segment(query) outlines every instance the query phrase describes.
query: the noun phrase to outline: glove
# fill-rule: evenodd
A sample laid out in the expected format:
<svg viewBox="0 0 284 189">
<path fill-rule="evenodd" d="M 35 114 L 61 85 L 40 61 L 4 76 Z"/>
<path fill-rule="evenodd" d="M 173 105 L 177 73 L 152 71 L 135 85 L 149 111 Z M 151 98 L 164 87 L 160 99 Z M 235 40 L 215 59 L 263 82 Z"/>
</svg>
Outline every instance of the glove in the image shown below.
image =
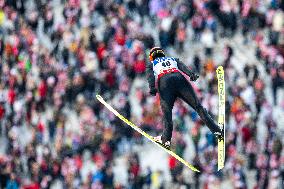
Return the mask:
<svg viewBox="0 0 284 189">
<path fill-rule="evenodd" d="M 199 77 L 200 76 L 194 73 L 193 72 L 190 76 L 190 80 L 192 81 L 196 81 Z"/>
<path fill-rule="evenodd" d="M 157 92 L 157 89 L 156 88 L 152 88 L 152 90 L 151 88 L 149 93 L 153 96 L 155 96 Z"/>
</svg>

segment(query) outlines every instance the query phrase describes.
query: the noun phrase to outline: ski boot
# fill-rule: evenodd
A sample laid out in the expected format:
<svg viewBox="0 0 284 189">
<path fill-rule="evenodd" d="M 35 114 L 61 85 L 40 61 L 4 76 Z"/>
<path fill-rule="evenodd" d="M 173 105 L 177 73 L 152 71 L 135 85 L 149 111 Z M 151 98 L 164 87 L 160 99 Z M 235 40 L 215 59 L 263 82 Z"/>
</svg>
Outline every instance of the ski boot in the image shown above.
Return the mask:
<svg viewBox="0 0 284 189">
<path fill-rule="evenodd" d="M 219 140 L 223 140 L 224 138 L 223 131 L 219 132 L 214 132 L 215 137 Z"/>
<path fill-rule="evenodd" d="M 153 138 L 155 142 L 159 144 L 165 148 L 169 150 L 170 150 L 170 148 L 171 142 L 169 141 L 165 141 L 167 142 L 163 143 L 162 138 L 162 136 L 158 136 Z"/>
</svg>

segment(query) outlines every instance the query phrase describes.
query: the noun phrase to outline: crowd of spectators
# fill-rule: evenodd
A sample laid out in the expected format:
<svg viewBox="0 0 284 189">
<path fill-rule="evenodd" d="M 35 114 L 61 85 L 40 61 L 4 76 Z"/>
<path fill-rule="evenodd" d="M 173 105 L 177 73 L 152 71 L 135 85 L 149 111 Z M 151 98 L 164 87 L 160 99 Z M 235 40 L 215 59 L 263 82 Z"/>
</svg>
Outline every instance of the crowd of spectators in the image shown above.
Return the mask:
<svg viewBox="0 0 284 189">
<path fill-rule="evenodd" d="M 229 180 L 234 188 L 243 189 L 248 188 L 248 171 L 255 171 L 253 187 L 275 189 L 284 185 L 284 155 L 282 134 L 284 123 L 280 121 L 284 111 L 283 87 L 284 83 L 283 39 L 284 13 L 284 1 L 269 0 L 78 0 L 0 0 L 0 128 L 1 138 L 0 169 L 0 188 L 14 189 L 21 188 L 27 189 L 48 188 L 55 185 L 64 188 L 100 189 L 105 188 L 140 188 L 144 187 L 167 188 L 172 184 L 186 188 L 218 188 L 223 181 Z M 202 171 L 189 178 L 184 175 L 185 168 L 172 157 L 168 156 L 168 165 L 171 175 L 170 183 L 162 179 L 163 172 L 141 167 L 139 154 L 127 152 L 127 183 L 119 183 L 115 177 L 113 169 L 116 157 L 122 155 L 120 146 L 123 142 L 144 145 L 144 139 L 109 112 L 94 97 L 98 93 L 103 96 L 122 114 L 140 125 L 144 130 L 153 134 L 161 133 L 163 127 L 160 116 L 159 98 L 149 96 L 147 87 L 138 88 L 131 94 L 134 81 L 141 80 L 146 83 L 144 78 L 145 66 L 148 62 L 147 55 L 151 47 L 159 45 L 174 56 L 183 56 L 193 49 L 186 49 L 186 42 L 191 45 L 200 44 L 203 50 L 183 61 L 201 76 L 194 86 L 202 103 L 215 119 L 218 112 L 218 99 L 216 87 L 215 69 L 219 63 L 224 66 L 226 77 L 226 118 L 227 125 L 226 148 L 226 165 L 223 172 L 217 172 L 216 142 L 213 135 L 204 126 L 195 112 L 181 101 L 177 102 L 173 110 L 175 129 L 172 149 L 182 157 L 188 145 L 184 139 L 184 135 L 190 135 L 194 144 L 195 157 L 191 161 Z M 217 45 L 223 39 L 232 39 L 239 34 L 242 46 L 255 49 L 256 62 L 252 62 L 244 55 L 243 70 L 238 70 L 233 59 L 237 48 L 228 43 L 223 50 L 221 62 L 216 62 Z M 193 125 L 188 126 L 185 117 L 190 117 Z M 130 101 L 132 97 L 136 99 L 134 108 Z M 138 109 L 142 109 L 140 113 L 132 113 Z M 280 111 L 280 116 L 275 113 Z"/>
</svg>

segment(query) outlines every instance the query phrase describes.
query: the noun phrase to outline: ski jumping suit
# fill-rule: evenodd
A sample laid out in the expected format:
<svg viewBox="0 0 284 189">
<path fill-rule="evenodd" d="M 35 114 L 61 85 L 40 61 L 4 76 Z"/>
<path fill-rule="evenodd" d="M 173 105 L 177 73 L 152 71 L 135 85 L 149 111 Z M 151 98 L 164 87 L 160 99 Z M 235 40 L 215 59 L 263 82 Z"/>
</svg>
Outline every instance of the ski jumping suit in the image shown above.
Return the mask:
<svg viewBox="0 0 284 189">
<path fill-rule="evenodd" d="M 147 65 L 147 71 L 146 69 L 147 79 L 149 84 L 150 90 L 155 90 L 155 81 L 157 80 L 158 91 L 160 95 L 160 102 L 163 115 L 164 128 L 162 136 L 162 142 L 171 141 L 172 135 L 173 126 L 172 119 L 172 109 L 177 96 L 183 100 L 188 104 L 196 111 L 203 121 L 212 132 L 221 132 L 221 129 L 215 124 L 213 120 L 208 113 L 202 106 L 195 93 L 192 86 L 180 72 L 182 72 L 191 77 L 194 73 L 189 70 L 186 65 L 177 58 L 167 57 L 160 57 L 155 59 L 152 63 Z"/>
</svg>

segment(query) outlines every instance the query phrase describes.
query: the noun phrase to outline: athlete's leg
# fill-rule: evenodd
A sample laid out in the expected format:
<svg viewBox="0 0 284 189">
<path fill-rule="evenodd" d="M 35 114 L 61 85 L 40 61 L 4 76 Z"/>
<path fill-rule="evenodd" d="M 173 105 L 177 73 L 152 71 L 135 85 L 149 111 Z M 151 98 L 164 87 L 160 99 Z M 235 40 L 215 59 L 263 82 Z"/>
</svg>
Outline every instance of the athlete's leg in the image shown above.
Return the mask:
<svg viewBox="0 0 284 189">
<path fill-rule="evenodd" d="M 219 132 L 221 133 L 221 129 L 218 126 L 213 120 L 209 114 L 203 106 L 202 106 L 195 93 L 194 90 L 189 82 L 184 78 L 180 82 L 182 86 L 178 88 L 178 97 L 179 97 L 187 103 L 196 111 L 203 121 L 211 131 L 212 133 Z"/>
<path fill-rule="evenodd" d="M 176 99 L 176 94 L 173 83 L 174 78 L 166 76 L 163 76 L 166 78 L 161 78 L 159 82 L 159 87 L 160 101 L 161 109 L 163 114 L 163 118 L 164 128 L 162 135 L 162 139 L 163 143 L 167 141 L 171 141 L 173 128 L 172 115 L 172 110 L 174 103 Z"/>
<path fill-rule="evenodd" d="M 161 109 L 163 113 L 164 131 L 163 129 L 162 140 L 163 142 L 170 141 L 171 141 L 173 128 L 172 115 L 172 109 L 174 104 L 175 98 L 175 96 L 171 94 L 166 92 L 162 92 L 162 94 L 160 94 L 160 99 Z"/>
</svg>

